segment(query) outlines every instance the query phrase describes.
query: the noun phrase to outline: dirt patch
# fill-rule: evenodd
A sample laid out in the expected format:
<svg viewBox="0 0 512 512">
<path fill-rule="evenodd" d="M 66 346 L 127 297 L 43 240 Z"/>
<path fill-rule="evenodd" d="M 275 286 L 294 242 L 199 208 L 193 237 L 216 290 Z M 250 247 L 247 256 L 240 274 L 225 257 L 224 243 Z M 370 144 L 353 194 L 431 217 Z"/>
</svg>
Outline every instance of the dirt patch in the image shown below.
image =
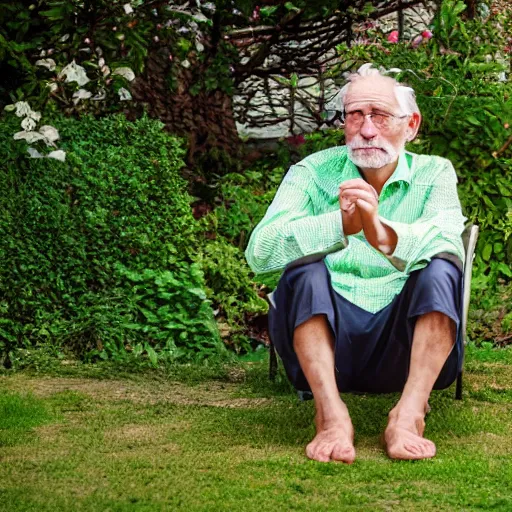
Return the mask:
<svg viewBox="0 0 512 512">
<path fill-rule="evenodd" d="M 152 444 L 157 443 L 159 444 L 166 440 L 169 429 L 167 425 L 143 424 L 127 424 L 105 431 L 104 436 L 106 441 L 110 441 L 115 443 L 122 442 L 127 442 L 139 444 Z"/>
<path fill-rule="evenodd" d="M 510 388 L 512 382 L 510 378 L 510 372 L 508 372 L 506 366 L 499 364 L 488 364 L 483 365 L 486 370 L 486 373 L 466 373 L 464 379 L 473 391 L 477 391 L 489 388 L 496 390 Z"/>
<path fill-rule="evenodd" d="M 41 398 L 46 398 L 56 394 L 68 391 L 77 392 L 100 402 L 104 401 L 108 402 L 125 400 L 138 404 L 147 404 L 152 405 L 163 402 L 180 405 L 199 405 L 216 407 L 239 408 L 247 408 L 258 407 L 273 402 L 270 398 L 235 398 L 239 385 L 231 383 L 211 382 L 195 386 L 187 386 L 178 382 L 139 382 L 124 380 L 101 380 L 74 378 L 35 378 L 18 375 L 6 377 L 0 377 L 0 386 L 16 392 L 29 392 Z"/>
</svg>

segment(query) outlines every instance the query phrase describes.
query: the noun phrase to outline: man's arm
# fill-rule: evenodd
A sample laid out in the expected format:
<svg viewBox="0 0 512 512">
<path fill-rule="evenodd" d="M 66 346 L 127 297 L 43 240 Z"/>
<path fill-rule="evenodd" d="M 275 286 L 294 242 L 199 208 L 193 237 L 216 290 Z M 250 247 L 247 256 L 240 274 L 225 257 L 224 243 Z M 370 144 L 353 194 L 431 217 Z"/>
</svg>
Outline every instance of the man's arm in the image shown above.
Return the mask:
<svg viewBox="0 0 512 512">
<path fill-rule="evenodd" d="M 325 255 L 343 249 L 348 244 L 343 231 L 341 213 L 339 208 L 316 215 L 311 195 L 315 191 L 311 190 L 313 181 L 310 170 L 304 166 L 297 165 L 292 167 L 286 175 L 273 201 L 262 220 L 256 227 L 251 236 L 245 254 L 248 262 L 252 269 L 257 273 L 269 272 L 282 269 L 288 264 L 301 258 L 311 255 L 315 255 L 320 259 Z M 321 200 L 320 195 L 317 200 Z"/>
<path fill-rule="evenodd" d="M 393 229 L 397 233 L 398 241 L 392 254 L 388 256 L 392 264 L 398 269 L 408 273 L 421 268 L 435 256 L 443 253 L 447 253 L 454 256 L 462 268 L 465 255 L 461 237 L 466 219 L 463 215 L 457 191 L 457 176 L 451 163 L 446 160 L 446 164 L 433 179 L 432 187 L 421 216 L 418 220 L 410 224 L 390 220 L 381 218 L 382 222 Z"/>
</svg>

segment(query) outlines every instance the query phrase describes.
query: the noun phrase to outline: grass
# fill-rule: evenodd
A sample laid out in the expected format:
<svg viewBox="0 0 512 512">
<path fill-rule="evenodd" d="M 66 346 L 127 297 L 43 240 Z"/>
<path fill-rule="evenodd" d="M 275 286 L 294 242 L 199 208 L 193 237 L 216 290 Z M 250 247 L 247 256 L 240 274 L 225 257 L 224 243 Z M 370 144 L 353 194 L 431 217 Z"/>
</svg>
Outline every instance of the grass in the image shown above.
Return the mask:
<svg viewBox="0 0 512 512">
<path fill-rule="evenodd" d="M 512 350 L 495 351 L 488 348 L 468 350 L 463 402 L 453 400 L 453 389 L 433 393 L 426 434 L 438 445 L 438 456 L 431 460 L 412 462 L 389 461 L 379 444 L 379 437 L 397 395 L 346 395 L 356 431 L 357 460 L 352 466 L 316 463 L 305 459 L 304 447 L 313 435 L 313 403 L 299 403 L 283 377 L 273 384 L 266 379 L 266 360 L 221 368 L 181 367 L 170 372 L 155 371 L 116 375 L 91 369 L 92 378 L 87 378 L 87 367 L 66 367 L 61 374 L 54 369 L 48 374 L 23 371 L 0 377 L 0 509 L 7 511 L 240 511 L 283 510 L 309 511 L 340 510 L 358 511 L 417 510 L 425 511 L 512 510 Z"/>
</svg>

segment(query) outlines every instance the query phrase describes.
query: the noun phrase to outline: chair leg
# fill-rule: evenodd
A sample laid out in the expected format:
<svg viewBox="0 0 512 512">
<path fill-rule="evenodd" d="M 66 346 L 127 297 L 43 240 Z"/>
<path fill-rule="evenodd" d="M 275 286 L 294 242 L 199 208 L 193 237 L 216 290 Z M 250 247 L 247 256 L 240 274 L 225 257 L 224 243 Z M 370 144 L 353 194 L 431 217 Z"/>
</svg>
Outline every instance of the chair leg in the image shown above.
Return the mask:
<svg viewBox="0 0 512 512">
<path fill-rule="evenodd" d="M 269 351 L 270 351 L 269 356 L 269 377 L 270 381 L 274 382 L 277 374 L 277 357 L 275 348 L 272 342 L 270 342 Z"/>
<path fill-rule="evenodd" d="M 462 380 L 463 374 L 462 370 L 457 374 L 456 384 L 455 399 L 460 400 L 462 399 L 462 390 L 463 384 Z"/>
</svg>

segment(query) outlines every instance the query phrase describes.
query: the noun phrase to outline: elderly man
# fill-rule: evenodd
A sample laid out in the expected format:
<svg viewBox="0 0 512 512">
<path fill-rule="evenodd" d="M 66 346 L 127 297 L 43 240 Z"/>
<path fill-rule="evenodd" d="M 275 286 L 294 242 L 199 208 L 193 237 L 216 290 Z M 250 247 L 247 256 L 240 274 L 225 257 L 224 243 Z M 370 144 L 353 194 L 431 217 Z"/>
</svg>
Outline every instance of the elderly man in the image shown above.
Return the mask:
<svg viewBox="0 0 512 512">
<path fill-rule="evenodd" d="M 339 95 L 344 116 L 346 144 L 313 154 L 292 167 L 287 174 L 265 216 L 252 234 L 245 255 L 254 272 L 260 273 L 285 269 L 274 295 L 275 301 L 269 316 L 270 333 L 290 380 L 298 390 L 311 391 L 315 399 L 316 417 L 316 435 L 306 448 L 307 457 L 320 461 L 354 462 L 353 426 L 346 406 L 340 397 L 340 392 L 353 391 L 380 393 L 402 391 L 400 399 L 392 410 L 383 436 L 388 456 L 394 459 L 420 459 L 433 457 L 437 451 L 434 443 L 423 437 L 428 401 L 432 389 L 443 389 L 453 382 L 461 365 L 460 324 L 462 266 L 464 254 L 461 238 L 464 222 L 456 187 L 456 175 L 450 162 L 440 157 L 413 154 L 404 150 L 405 144 L 416 136 L 421 120 L 413 89 L 400 84 L 368 63 L 351 76 Z"/>
</svg>

